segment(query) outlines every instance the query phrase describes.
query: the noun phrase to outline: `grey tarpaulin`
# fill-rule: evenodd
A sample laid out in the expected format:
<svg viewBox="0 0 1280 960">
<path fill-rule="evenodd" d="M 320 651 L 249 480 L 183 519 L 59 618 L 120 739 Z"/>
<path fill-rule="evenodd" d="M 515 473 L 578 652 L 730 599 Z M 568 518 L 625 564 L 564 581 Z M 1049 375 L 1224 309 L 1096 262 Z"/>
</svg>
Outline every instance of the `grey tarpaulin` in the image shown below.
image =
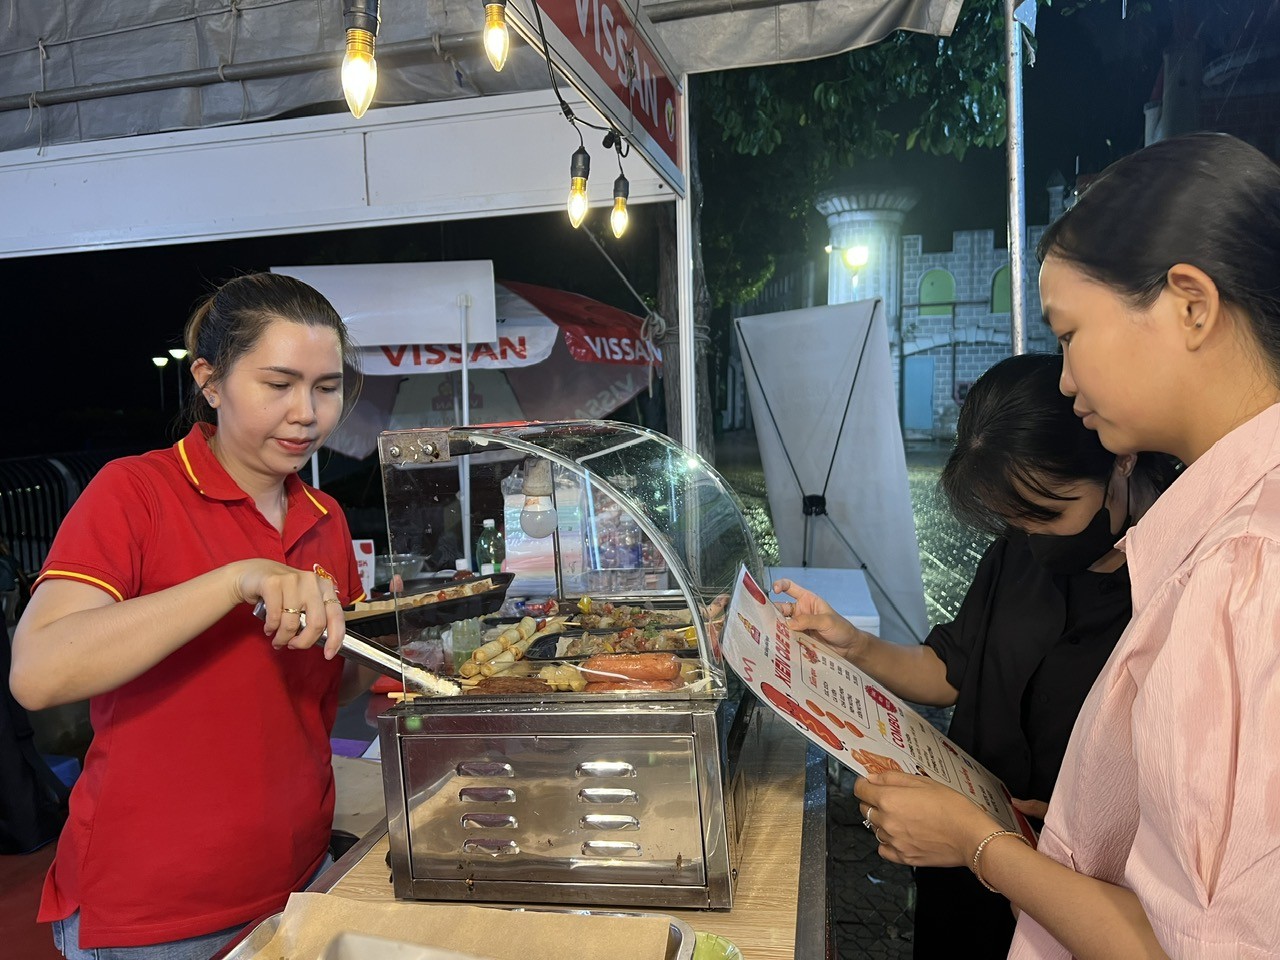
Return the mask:
<svg viewBox="0 0 1280 960">
<path fill-rule="evenodd" d="M 928 631 L 922 580 L 902 439 L 898 423 L 888 341 L 880 299 L 742 318 L 736 320 L 749 396 L 764 467 L 772 517 L 778 538 L 782 566 L 863 567 L 881 618 L 881 637 L 900 643 L 920 642 Z M 824 511 L 806 515 L 804 499 L 815 496 L 825 497 Z"/>
<path fill-rule="evenodd" d="M 132 0 L 107 4 L 97 0 L 0 0 L 0 99 L 21 105 L 0 111 L 0 151 L 262 120 L 316 109 L 345 110 L 336 64 L 289 75 L 129 94 L 38 106 L 29 101 L 31 94 L 315 54 L 341 55 L 343 33 L 341 0 Z M 953 27 L 962 0 L 667 0 L 640 5 L 655 20 L 654 31 L 673 53 L 677 71 L 695 72 L 813 58 L 873 43 L 898 28 L 946 35 Z M 418 103 L 544 88 L 549 84 L 542 60 L 519 43 L 501 75 L 490 69 L 478 41 L 484 11 L 480 0 L 381 0 L 380 50 L 402 41 L 478 37 L 473 44 L 445 49 L 445 56 L 381 64 L 375 105 Z M 635 0 L 620 0 L 633 10 Z"/>
</svg>

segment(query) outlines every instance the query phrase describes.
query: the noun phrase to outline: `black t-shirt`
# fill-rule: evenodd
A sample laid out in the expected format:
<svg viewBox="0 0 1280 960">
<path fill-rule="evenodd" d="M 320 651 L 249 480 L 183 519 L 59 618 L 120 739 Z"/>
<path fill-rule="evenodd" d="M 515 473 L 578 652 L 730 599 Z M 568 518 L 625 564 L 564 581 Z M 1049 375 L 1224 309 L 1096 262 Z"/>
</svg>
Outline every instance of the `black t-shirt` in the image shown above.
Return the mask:
<svg viewBox="0 0 1280 960">
<path fill-rule="evenodd" d="M 1036 564 L 1024 535 L 1013 533 L 997 538 L 985 552 L 955 621 L 935 627 L 925 640 L 946 666 L 948 682 L 959 691 L 949 734 L 954 741 L 1006 783 L 1014 797 L 1048 802 L 1080 707 L 1131 617 L 1131 597 L 1127 566 L 1107 574 L 1084 572 L 1068 576 L 1053 575 Z M 967 957 L 1005 957 L 1015 925 L 1007 899 L 984 890 L 966 868 L 918 868 L 914 958 L 953 958 L 958 937 L 966 944 Z"/>
<path fill-rule="evenodd" d="M 1049 800 L 1076 716 L 1131 616 L 1130 584 L 1126 565 L 1112 573 L 1084 572 L 1068 576 L 1053 575 L 1035 563 L 1024 535 L 1010 534 L 996 539 L 985 552 L 955 621 L 935 627 L 925 640 L 947 667 L 947 681 L 959 691 L 949 736 L 1003 781 L 1016 798 Z"/>
</svg>

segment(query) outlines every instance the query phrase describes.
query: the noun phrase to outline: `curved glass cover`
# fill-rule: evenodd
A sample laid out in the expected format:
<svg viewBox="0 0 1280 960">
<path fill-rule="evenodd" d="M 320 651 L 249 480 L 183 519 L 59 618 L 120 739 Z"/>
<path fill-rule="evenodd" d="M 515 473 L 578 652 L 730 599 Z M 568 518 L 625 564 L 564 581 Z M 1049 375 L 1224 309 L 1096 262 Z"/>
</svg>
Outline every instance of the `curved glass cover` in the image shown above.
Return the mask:
<svg viewBox="0 0 1280 960">
<path fill-rule="evenodd" d="M 717 642 L 718 624 L 741 563 L 760 579 L 765 572 L 738 498 L 710 465 L 663 435 L 632 425 L 603 420 L 394 431 L 379 438 L 392 567 L 401 556 L 410 567 L 423 557 L 426 570 L 451 570 L 459 557 L 479 573 L 498 530 L 505 544 L 496 569 L 509 581 L 500 614 L 544 616 L 551 600 L 561 617 L 592 632 L 580 642 L 628 653 L 628 644 L 664 644 L 666 632 L 649 623 L 645 638 L 624 635 L 620 641 L 593 620 L 615 609 L 657 611 L 673 623 L 678 611 L 689 610 L 689 647 L 695 639 L 704 682 L 683 688 L 678 696 L 723 695 L 725 679 Z M 487 634 L 464 623 L 435 623 L 436 634 L 414 626 L 402 610 L 398 631 L 401 656 L 417 664 L 468 684 L 468 645 L 485 644 Z M 413 582 L 402 577 L 401 589 L 411 593 Z M 495 521 L 487 535 L 484 520 Z"/>
</svg>

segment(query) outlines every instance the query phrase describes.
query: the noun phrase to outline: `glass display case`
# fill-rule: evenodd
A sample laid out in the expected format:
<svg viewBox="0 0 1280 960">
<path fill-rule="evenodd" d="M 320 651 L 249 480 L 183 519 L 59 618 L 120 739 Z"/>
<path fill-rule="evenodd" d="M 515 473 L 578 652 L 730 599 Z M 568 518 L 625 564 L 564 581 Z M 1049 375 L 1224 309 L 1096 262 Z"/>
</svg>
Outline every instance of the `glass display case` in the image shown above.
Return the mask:
<svg viewBox="0 0 1280 960">
<path fill-rule="evenodd" d="M 674 652 L 698 667 L 680 672 L 687 681 L 674 690 L 634 690 L 640 694 L 719 697 L 725 692 L 725 677 L 715 640 L 719 614 L 741 563 L 759 577 L 765 572 L 739 502 L 722 478 L 705 462 L 662 435 L 628 424 L 589 421 L 395 431 L 381 435 L 380 444 L 390 553 L 416 565 L 424 552 L 437 556 L 436 566 L 454 567 L 452 553 L 478 569 L 467 535 L 481 532 L 480 521 L 493 518 L 506 543 L 500 575 L 470 585 L 509 616 L 491 618 L 478 638 L 468 621 L 480 602 L 451 606 L 435 616 L 436 594 L 467 589 L 438 580 L 405 575 L 392 599 L 397 609 L 396 646 L 409 669 L 426 667 L 482 696 L 489 671 L 467 677 L 468 657 L 520 623 L 526 610 L 542 616 L 535 644 L 500 660 L 504 677 L 536 677 L 538 664 L 570 665 L 591 654 Z M 456 466 L 464 487 L 458 502 L 471 505 L 470 516 L 459 516 L 459 529 L 429 522 L 422 507 L 437 500 L 441 465 Z M 561 642 L 551 643 L 547 629 L 555 630 Z"/>
<path fill-rule="evenodd" d="M 399 898 L 727 908 L 731 905 L 738 843 L 748 820 L 751 757 L 759 745 L 759 714 L 725 674 L 717 640 L 728 595 L 742 563 L 761 578 L 761 560 L 737 498 L 711 466 L 658 433 L 622 423 L 583 421 L 396 431 L 381 435 L 380 449 L 391 556 L 434 556 L 434 569 L 492 563 L 492 534 L 502 531 L 506 548 L 495 573 L 458 573 L 459 579 L 393 577 L 381 626 L 388 634 L 377 639 L 399 662 L 407 691 L 426 694 L 400 704 L 379 719 L 394 889 Z M 441 475 L 458 477 L 457 522 L 426 506 L 440 502 Z"/>
</svg>

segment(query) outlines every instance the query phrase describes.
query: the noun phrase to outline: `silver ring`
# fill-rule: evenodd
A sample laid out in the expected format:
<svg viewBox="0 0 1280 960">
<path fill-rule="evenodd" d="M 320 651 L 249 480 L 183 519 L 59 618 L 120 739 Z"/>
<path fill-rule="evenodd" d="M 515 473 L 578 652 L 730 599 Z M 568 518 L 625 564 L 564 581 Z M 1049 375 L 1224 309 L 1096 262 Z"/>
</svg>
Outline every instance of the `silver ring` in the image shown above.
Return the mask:
<svg viewBox="0 0 1280 960">
<path fill-rule="evenodd" d="M 883 845 L 887 845 L 887 841 L 882 838 L 879 834 L 878 829 L 873 828 L 872 832 L 875 838 L 879 844 Z"/>
<path fill-rule="evenodd" d="M 874 825 L 869 817 L 863 819 L 862 824 L 866 829 L 870 830 L 874 830 Z"/>
</svg>

